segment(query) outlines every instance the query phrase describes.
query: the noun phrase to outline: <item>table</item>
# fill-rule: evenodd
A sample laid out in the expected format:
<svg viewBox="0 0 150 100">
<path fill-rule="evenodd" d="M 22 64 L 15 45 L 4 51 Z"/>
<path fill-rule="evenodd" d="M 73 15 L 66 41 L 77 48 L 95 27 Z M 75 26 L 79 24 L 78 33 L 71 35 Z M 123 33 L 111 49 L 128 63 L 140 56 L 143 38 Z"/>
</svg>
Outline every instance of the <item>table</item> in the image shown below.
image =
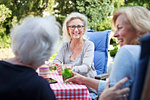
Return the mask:
<svg viewBox="0 0 150 100">
<path fill-rule="evenodd" d="M 85 85 L 81 85 L 70 83 L 64 83 L 62 79 L 62 76 L 60 75 L 58 75 L 57 71 L 54 71 L 50 73 L 50 78 L 52 78 L 56 80 L 57 80 L 58 83 L 50 84 L 50 86 L 54 92 L 56 96 L 57 100 L 91 100 L 91 98 L 88 90 L 86 86 Z"/>
</svg>

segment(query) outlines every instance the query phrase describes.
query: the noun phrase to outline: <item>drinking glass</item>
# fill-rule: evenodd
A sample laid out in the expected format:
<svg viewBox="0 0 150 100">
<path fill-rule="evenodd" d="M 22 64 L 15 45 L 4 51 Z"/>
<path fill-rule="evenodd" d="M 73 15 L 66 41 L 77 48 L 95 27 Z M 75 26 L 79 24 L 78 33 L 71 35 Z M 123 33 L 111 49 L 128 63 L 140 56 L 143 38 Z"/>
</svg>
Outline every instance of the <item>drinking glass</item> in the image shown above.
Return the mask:
<svg viewBox="0 0 150 100">
<path fill-rule="evenodd" d="M 64 83 L 65 81 L 65 80 L 72 77 L 73 75 L 72 71 L 73 65 L 71 64 L 63 64 L 62 67 L 62 76 Z"/>
<path fill-rule="evenodd" d="M 55 71 L 57 66 L 59 65 L 55 63 L 51 63 L 49 66 L 50 71 Z"/>
</svg>

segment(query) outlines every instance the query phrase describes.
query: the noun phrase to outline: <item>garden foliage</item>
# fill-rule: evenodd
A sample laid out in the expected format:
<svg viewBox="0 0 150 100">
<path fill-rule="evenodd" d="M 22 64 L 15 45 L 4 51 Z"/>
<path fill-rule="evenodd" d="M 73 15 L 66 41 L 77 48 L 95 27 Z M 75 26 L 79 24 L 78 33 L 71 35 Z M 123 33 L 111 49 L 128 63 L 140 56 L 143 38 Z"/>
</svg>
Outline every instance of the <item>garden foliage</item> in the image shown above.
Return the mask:
<svg viewBox="0 0 150 100">
<path fill-rule="evenodd" d="M 55 2 L 55 0 L 0 0 L 0 48 L 6 48 L 10 47 L 10 35 L 9 37 L 10 30 L 12 27 L 13 26 L 20 22 L 21 19 L 29 15 L 43 16 L 41 15 L 43 15 L 43 11 L 45 10 L 50 13 L 52 13 L 53 9 L 53 6 Z"/>
<path fill-rule="evenodd" d="M 10 46 L 10 36 L 6 34 L 9 34 L 5 32 L 8 32 L 6 31 L 7 29 L 6 24 L 7 20 L 6 19 L 11 17 L 12 12 L 11 11 L 11 10 L 4 5 L 2 5 L 4 4 L 0 5 L 0 48 L 9 48 Z"/>
<path fill-rule="evenodd" d="M 135 5 L 142 6 L 150 10 L 150 0 L 125 0 L 125 6 L 134 6 Z"/>
<path fill-rule="evenodd" d="M 88 18 L 89 25 L 88 23 L 89 29 L 96 30 L 97 30 L 97 25 L 99 24 L 109 16 L 113 14 L 112 13 L 114 8 L 113 3 L 114 5 L 114 0 L 56 0 L 57 3 L 58 1 L 58 5 L 55 9 L 55 10 L 59 11 L 55 13 L 59 15 L 57 16 L 66 16 L 66 15 L 71 13 L 72 12 L 79 12 L 85 14 Z"/>
</svg>

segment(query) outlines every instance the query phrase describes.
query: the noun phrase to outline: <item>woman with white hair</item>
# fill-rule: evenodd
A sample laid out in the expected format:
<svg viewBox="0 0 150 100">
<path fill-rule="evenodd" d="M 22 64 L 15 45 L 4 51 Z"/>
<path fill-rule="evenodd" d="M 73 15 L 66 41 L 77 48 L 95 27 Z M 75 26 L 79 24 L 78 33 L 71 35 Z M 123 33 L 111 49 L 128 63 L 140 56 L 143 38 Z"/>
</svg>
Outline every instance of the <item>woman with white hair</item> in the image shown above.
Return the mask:
<svg viewBox="0 0 150 100">
<path fill-rule="evenodd" d="M 73 66 L 73 71 L 85 76 L 88 77 L 94 78 L 96 74 L 96 70 L 95 70 L 93 61 L 94 57 L 94 44 L 88 40 L 82 37 L 87 30 L 87 18 L 86 16 L 82 14 L 77 12 L 74 12 L 67 16 L 67 17 L 64 22 L 63 27 L 63 37 L 65 42 L 63 44 L 61 48 L 58 53 L 53 62 L 59 64 L 72 64 Z"/>
<path fill-rule="evenodd" d="M 47 60 L 48 60 L 54 48 L 54 46 L 59 36 L 59 24 L 56 22 L 55 17 L 51 16 L 46 18 L 36 17 L 29 17 L 24 20 L 21 24 L 12 29 L 11 34 L 12 42 L 11 40 L 13 53 L 15 54 L 15 57 L 4 61 L 0 61 L 0 71 L 1 69 L 0 76 L 0 99 L 5 100 L 11 100 L 9 99 L 16 100 L 55 100 L 55 96 L 49 85 L 49 83 L 43 78 L 39 76 L 38 77 L 38 73 L 36 73 L 36 69 L 40 66 Z"/>
</svg>

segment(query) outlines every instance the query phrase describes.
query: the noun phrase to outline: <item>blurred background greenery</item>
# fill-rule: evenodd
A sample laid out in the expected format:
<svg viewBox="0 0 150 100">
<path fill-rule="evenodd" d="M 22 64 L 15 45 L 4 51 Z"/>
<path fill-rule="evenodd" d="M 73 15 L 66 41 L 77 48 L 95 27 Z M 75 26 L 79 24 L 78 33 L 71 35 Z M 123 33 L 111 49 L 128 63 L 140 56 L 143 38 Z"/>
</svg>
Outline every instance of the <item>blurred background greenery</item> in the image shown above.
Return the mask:
<svg viewBox="0 0 150 100">
<path fill-rule="evenodd" d="M 11 42 L 10 35 L 10 29 L 17 24 L 19 24 L 23 18 L 30 15 L 31 16 L 35 16 L 33 15 L 39 16 L 43 16 L 43 17 L 47 16 L 51 14 L 56 16 L 57 20 L 62 24 L 65 18 L 69 13 L 74 12 L 79 12 L 85 14 L 88 18 L 88 29 L 91 30 L 103 31 L 104 30 L 111 30 L 111 17 L 114 11 L 115 10 L 122 7 L 137 5 L 143 6 L 149 9 L 150 9 L 150 0 L 0 0 L 0 49 L 9 49 L 10 47 L 10 40 Z M 113 51 L 117 51 L 119 49 L 115 49 L 118 45 L 112 38 L 111 40 L 114 47 L 115 50 Z M 55 54 L 50 58 L 52 59 L 54 58 L 56 54 Z M 0 52 L 0 57 L 1 59 L 2 52 Z"/>
</svg>

